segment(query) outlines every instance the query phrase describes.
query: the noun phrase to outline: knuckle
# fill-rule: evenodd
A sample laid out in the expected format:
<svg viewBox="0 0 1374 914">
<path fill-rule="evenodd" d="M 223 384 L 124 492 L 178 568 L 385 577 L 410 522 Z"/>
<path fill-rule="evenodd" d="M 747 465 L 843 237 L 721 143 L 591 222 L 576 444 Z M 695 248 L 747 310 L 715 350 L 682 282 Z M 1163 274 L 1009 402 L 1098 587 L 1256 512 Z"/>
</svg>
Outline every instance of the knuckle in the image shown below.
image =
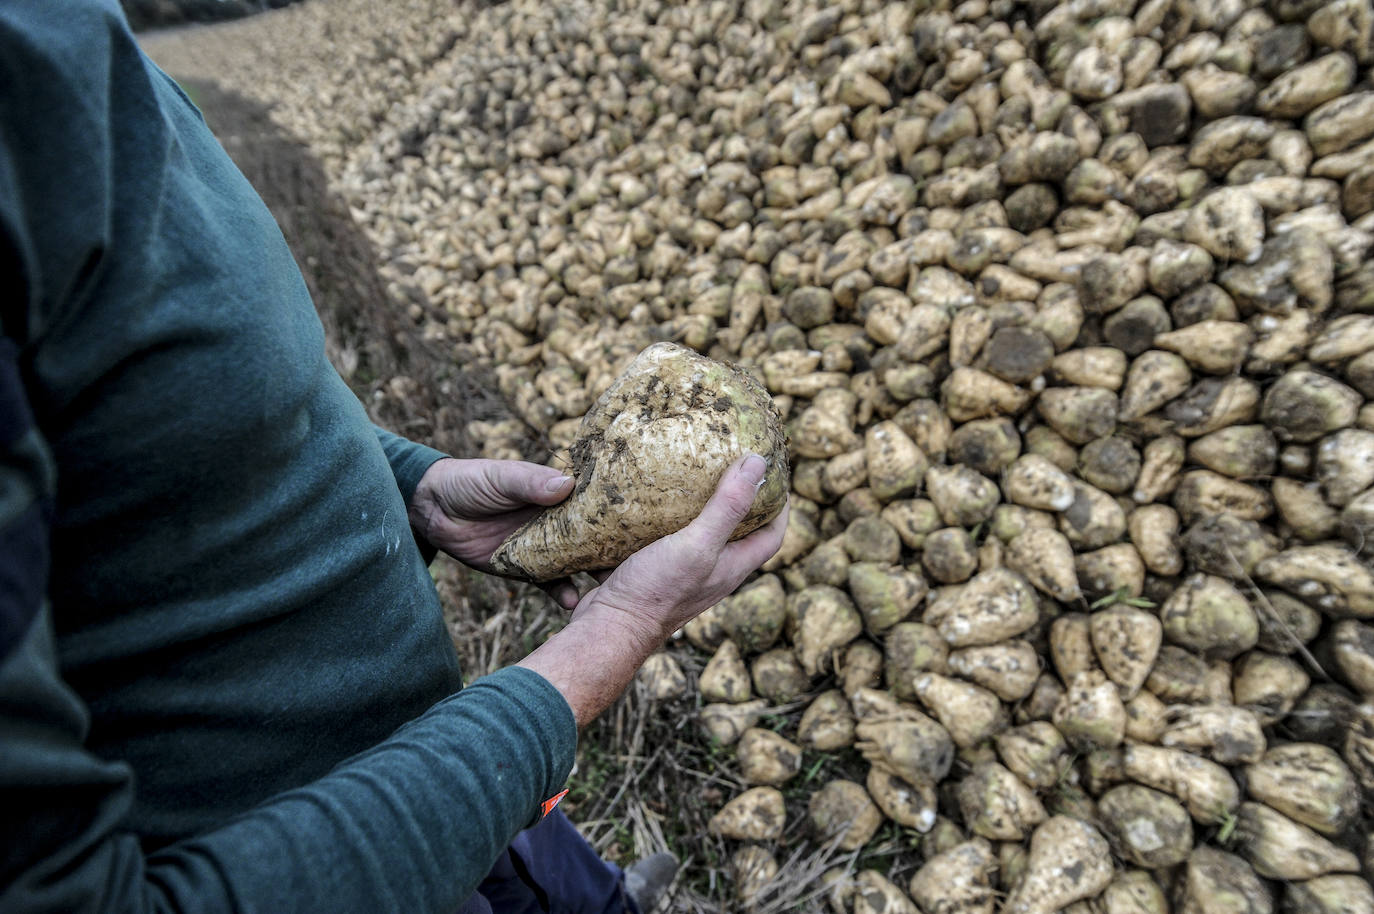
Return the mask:
<svg viewBox="0 0 1374 914">
<path fill-rule="evenodd" d="M 723 502 L 729 514 L 738 517 L 743 517 L 749 510 L 753 502 L 755 493 L 751 485 L 745 489 L 733 488 L 723 493 Z"/>
</svg>

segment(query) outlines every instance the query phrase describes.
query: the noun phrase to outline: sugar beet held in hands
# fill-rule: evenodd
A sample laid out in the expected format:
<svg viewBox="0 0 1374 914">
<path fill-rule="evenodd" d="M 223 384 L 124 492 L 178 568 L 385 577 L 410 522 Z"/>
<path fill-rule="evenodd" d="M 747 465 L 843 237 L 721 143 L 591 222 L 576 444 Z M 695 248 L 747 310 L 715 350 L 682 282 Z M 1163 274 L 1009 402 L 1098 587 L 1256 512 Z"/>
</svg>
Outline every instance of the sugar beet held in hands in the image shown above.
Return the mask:
<svg viewBox="0 0 1374 914">
<path fill-rule="evenodd" d="M 701 512 L 727 467 L 747 451 L 761 455 L 770 465 L 750 511 L 733 536 L 742 537 L 774 518 L 786 503 L 790 480 L 784 434 L 779 413 L 763 386 L 744 372 L 671 343 L 657 343 L 644 350 L 587 412 L 571 450 L 576 487 L 567 500 L 530 520 L 506 540 L 492 557 L 492 565 L 499 573 L 534 581 L 548 581 L 576 572 L 612 568 L 644 546 L 685 526 Z"/>
</svg>

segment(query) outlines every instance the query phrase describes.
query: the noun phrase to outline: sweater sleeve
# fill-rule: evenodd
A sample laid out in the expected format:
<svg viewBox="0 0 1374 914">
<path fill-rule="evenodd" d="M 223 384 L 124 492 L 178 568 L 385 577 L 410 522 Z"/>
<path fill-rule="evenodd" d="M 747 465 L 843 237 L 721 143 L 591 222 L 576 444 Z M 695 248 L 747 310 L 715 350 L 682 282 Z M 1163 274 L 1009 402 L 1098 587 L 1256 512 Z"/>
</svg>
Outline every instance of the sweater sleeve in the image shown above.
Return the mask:
<svg viewBox="0 0 1374 914">
<path fill-rule="evenodd" d="M 518 829 L 536 816 L 541 799 L 555 793 L 567 775 L 576 737 L 572 716 L 558 692 L 537 674 L 515 667 L 488 676 L 442 702 L 374 748 L 343 763 L 318 781 L 278 796 L 211 831 L 145 854 L 137 836 L 120 829 L 135 788 L 127 765 L 93 756 L 81 747 L 89 714 L 57 674 L 50 621 L 41 610 L 20 642 L 0 665 L 0 823 L 9 839 L 0 846 L 0 909 L 14 914 L 45 912 L 303 912 L 452 911 L 471 893 Z"/>
<path fill-rule="evenodd" d="M 48 520 L 54 484 L 52 463 L 27 403 L 11 340 L 0 335 L 0 736 L 0 833 L 0 910 L 13 914 L 68 912 L 410 911 L 449 912 L 471 893 L 516 832 L 535 817 L 541 801 L 557 792 L 569 773 L 576 742 L 575 720 L 562 696 L 546 680 L 521 667 L 500 671 L 449 697 L 372 749 L 349 759 L 315 782 L 281 794 L 215 829 L 145 855 L 138 836 L 120 827 L 137 789 L 128 764 L 96 757 L 83 746 L 91 725 L 90 713 L 60 675 L 45 591 L 48 565 Z"/>
<path fill-rule="evenodd" d="M 376 433 L 396 480 L 398 488 L 408 505 L 421 478 L 432 464 L 448 455 L 433 448 L 413 442 L 375 425 Z"/>
</svg>

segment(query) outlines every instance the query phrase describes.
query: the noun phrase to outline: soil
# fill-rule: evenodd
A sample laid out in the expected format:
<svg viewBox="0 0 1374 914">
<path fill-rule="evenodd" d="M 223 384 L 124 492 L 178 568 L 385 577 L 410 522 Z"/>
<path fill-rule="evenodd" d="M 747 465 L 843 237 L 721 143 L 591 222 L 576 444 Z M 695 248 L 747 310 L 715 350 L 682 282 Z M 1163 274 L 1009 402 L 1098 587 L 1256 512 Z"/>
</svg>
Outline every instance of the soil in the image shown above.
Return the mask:
<svg viewBox="0 0 1374 914">
<path fill-rule="evenodd" d="M 119 0 L 131 26 L 136 31 L 177 25 L 190 22 L 206 22 L 219 21 L 253 15 L 266 9 L 284 6 L 294 0 Z"/>
</svg>

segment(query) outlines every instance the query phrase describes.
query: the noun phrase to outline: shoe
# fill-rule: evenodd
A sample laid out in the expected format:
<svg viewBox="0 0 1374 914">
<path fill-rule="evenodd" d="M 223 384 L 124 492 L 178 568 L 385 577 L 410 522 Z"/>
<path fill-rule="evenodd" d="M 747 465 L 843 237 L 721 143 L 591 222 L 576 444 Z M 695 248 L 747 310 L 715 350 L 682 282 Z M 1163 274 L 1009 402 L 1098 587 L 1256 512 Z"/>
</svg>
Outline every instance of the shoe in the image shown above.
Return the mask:
<svg viewBox="0 0 1374 914">
<path fill-rule="evenodd" d="M 673 854 L 666 852 L 658 852 L 634 863 L 625 870 L 624 887 L 626 892 L 635 903 L 641 914 L 650 914 L 656 907 L 671 884 L 679 866 L 679 861 Z"/>
</svg>

